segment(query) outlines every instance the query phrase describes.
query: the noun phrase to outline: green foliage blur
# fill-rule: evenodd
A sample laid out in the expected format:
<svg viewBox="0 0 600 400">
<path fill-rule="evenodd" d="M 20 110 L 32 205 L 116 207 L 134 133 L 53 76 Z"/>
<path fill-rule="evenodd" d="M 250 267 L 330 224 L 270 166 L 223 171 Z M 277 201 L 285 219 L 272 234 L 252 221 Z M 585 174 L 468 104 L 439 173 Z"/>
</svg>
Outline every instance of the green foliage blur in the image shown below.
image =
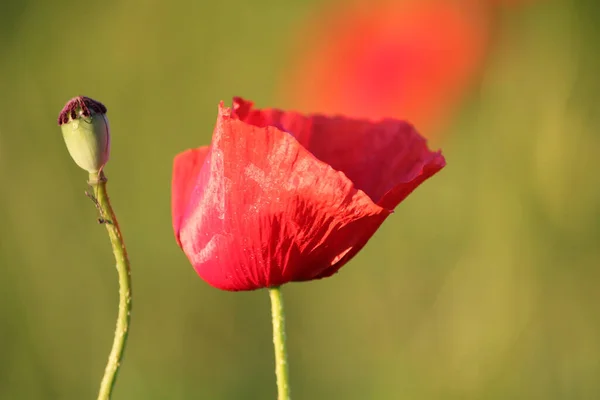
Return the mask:
<svg viewBox="0 0 600 400">
<path fill-rule="evenodd" d="M 170 1 L 115 1 L 77 3 L 65 1 L 4 0 L 0 10 L 0 399 L 94 399 L 111 344 L 117 308 L 117 278 L 106 232 L 96 221 L 96 210 L 84 194 L 87 176 L 70 158 L 55 120 L 66 100 L 85 94 L 106 104 L 112 129 L 112 157 L 106 168 L 112 202 L 121 224 L 133 267 L 134 303 L 130 340 L 113 399 L 274 399 L 276 394 L 268 297 L 265 291 L 232 294 L 213 289 L 198 278 L 174 240 L 170 218 L 170 175 L 173 156 L 181 150 L 209 143 L 219 101 L 241 94 L 261 106 L 289 106 L 276 96 L 277 78 L 293 57 L 290 38 L 317 2 L 264 0 L 216 2 Z M 451 123 L 432 144 L 443 148 L 449 165 L 401 204 L 363 251 L 335 277 L 321 281 L 285 286 L 293 399 L 600 399 L 600 189 L 597 158 L 600 151 L 599 4 L 595 1 L 541 0 L 520 8 L 503 9 L 484 73 Z"/>
</svg>

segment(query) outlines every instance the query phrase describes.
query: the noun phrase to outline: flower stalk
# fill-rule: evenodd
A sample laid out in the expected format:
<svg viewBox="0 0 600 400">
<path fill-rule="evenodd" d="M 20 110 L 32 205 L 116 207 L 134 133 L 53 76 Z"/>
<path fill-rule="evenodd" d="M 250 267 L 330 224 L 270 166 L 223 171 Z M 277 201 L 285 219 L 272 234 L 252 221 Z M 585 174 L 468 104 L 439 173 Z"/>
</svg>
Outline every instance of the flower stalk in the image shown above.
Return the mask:
<svg viewBox="0 0 600 400">
<path fill-rule="evenodd" d="M 275 355 L 275 368 L 278 392 L 277 400 L 290 400 L 289 374 L 288 369 L 285 328 L 285 317 L 283 301 L 280 287 L 272 287 L 268 289 L 271 302 L 271 307 L 273 331 L 273 339 Z"/>
<path fill-rule="evenodd" d="M 106 114 L 107 110 L 104 104 L 85 96 L 76 96 L 67 102 L 58 116 L 58 122 L 69 153 L 77 165 L 89 173 L 88 183 L 93 191 L 84 193 L 94 202 L 100 214 L 98 221 L 106 227 L 115 258 L 117 270 L 119 277 L 119 310 L 113 343 L 100 386 L 97 400 L 109 400 L 121 365 L 129 331 L 129 320 L 131 313 L 131 271 L 127 254 L 117 219 L 110 203 L 106 189 L 107 180 L 103 170 L 110 157 L 110 128 Z"/>
<path fill-rule="evenodd" d="M 106 188 L 107 179 L 102 171 L 98 174 L 90 174 L 89 184 L 93 192 L 87 194 L 94 202 L 100 213 L 99 222 L 103 223 L 107 230 L 116 262 L 119 282 L 119 308 L 114 338 L 112 347 L 100 386 L 98 400 L 109 400 L 116 380 L 123 356 L 128 334 L 132 304 L 131 271 L 126 249 L 116 216 L 112 208 Z"/>
<path fill-rule="evenodd" d="M 112 347 L 100 386 L 98 400 L 109 400 L 113 389 L 122 360 L 128 335 L 132 302 L 131 275 L 129 262 L 126 249 L 116 216 L 112 208 L 106 188 L 107 180 L 103 170 L 110 157 L 110 129 L 108 120 L 106 116 L 107 108 L 101 103 L 86 96 L 77 96 L 68 101 L 59 114 L 58 120 L 68 152 L 77 165 L 88 172 L 89 176 L 88 183 L 93 191 L 85 193 L 94 203 L 100 214 L 98 221 L 106 227 L 116 262 L 119 284 L 119 307 L 115 333 Z"/>
</svg>

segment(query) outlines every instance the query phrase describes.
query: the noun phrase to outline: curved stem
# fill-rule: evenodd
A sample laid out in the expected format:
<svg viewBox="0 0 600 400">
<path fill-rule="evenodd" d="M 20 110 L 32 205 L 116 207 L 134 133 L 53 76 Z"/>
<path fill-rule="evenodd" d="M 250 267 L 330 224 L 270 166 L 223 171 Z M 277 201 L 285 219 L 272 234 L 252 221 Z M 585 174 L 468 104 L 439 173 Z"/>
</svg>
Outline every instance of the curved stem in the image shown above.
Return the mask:
<svg viewBox="0 0 600 400">
<path fill-rule="evenodd" d="M 287 354 L 285 338 L 285 316 L 283 302 L 280 287 L 272 287 L 268 289 L 271 301 L 271 305 L 273 332 L 273 337 L 275 356 L 276 373 L 278 393 L 278 400 L 290 400 L 289 377 L 288 371 Z"/>
<path fill-rule="evenodd" d="M 109 236 L 116 263 L 119 282 L 119 307 L 115 333 L 112 347 L 100 386 L 98 400 L 106 400 L 110 399 L 125 348 L 128 333 L 132 303 L 131 277 L 130 266 L 124 242 L 119 227 L 117 219 L 110 203 L 106 188 L 107 179 L 102 171 L 98 174 L 90 174 L 89 184 L 93 190 L 93 195 L 90 195 L 100 213 L 99 222 L 105 225 Z"/>
</svg>

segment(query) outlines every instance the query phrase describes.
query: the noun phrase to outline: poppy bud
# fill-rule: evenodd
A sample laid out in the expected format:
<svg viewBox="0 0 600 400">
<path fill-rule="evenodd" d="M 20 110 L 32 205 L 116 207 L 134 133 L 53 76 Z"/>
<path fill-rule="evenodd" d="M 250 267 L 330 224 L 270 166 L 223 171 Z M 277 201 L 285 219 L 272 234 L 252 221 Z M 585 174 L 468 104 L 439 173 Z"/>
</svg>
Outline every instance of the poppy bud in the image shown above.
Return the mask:
<svg viewBox="0 0 600 400">
<path fill-rule="evenodd" d="M 66 145 L 71 156 L 78 166 L 92 174 L 99 173 L 108 160 L 110 152 L 110 132 L 108 120 L 106 116 L 107 109 L 103 104 L 85 96 L 78 96 L 68 101 L 60 113 L 58 119 L 58 123 L 61 128 Z"/>
</svg>

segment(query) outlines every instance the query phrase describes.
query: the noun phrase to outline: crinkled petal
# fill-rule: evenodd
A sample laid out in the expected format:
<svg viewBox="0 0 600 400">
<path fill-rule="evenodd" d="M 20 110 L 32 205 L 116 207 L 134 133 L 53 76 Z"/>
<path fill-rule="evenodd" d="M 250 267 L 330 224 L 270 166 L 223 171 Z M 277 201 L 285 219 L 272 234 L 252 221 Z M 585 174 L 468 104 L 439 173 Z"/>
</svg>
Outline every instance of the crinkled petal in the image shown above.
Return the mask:
<svg viewBox="0 0 600 400">
<path fill-rule="evenodd" d="M 209 145 L 195 149 L 191 149 L 177 155 L 174 160 L 172 180 L 172 221 L 174 232 L 178 243 L 181 247 L 179 233 L 182 219 L 189 203 L 190 196 L 195 186 L 198 175 L 204 164 L 205 159 L 210 149 Z"/>
<path fill-rule="evenodd" d="M 426 179 L 444 167 L 445 161 L 440 152 L 429 151 L 425 138 L 421 137 L 411 124 L 403 121 L 388 119 L 377 122 L 351 119 L 343 117 L 327 117 L 319 115 L 305 116 L 295 112 L 286 112 L 275 109 L 254 109 L 252 103 L 239 98 L 234 98 L 234 110 L 238 118 L 250 124 L 261 127 L 273 126 L 290 133 L 309 151 L 316 157 L 336 170 L 341 171 L 353 182 L 354 186 L 369 195 L 374 202 L 387 209 L 392 210 L 409 194 Z"/>
<path fill-rule="evenodd" d="M 263 127 L 242 121 L 221 103 L 210 152 L 206 158 L 204 167 L 194 170 L 197 174 L 179 229 L 180 244 L 199 275 L 210 284 L 223 290 L 248 290 L 279 285 L 292 281 L 308 280 L 332 274 L 343 265 L 339 262 L 358 246 L 363 246 L 390 212 L 377 205 L 345 175 L 307 151 L 295 137 L 273 125 Z"/>
</svg>

